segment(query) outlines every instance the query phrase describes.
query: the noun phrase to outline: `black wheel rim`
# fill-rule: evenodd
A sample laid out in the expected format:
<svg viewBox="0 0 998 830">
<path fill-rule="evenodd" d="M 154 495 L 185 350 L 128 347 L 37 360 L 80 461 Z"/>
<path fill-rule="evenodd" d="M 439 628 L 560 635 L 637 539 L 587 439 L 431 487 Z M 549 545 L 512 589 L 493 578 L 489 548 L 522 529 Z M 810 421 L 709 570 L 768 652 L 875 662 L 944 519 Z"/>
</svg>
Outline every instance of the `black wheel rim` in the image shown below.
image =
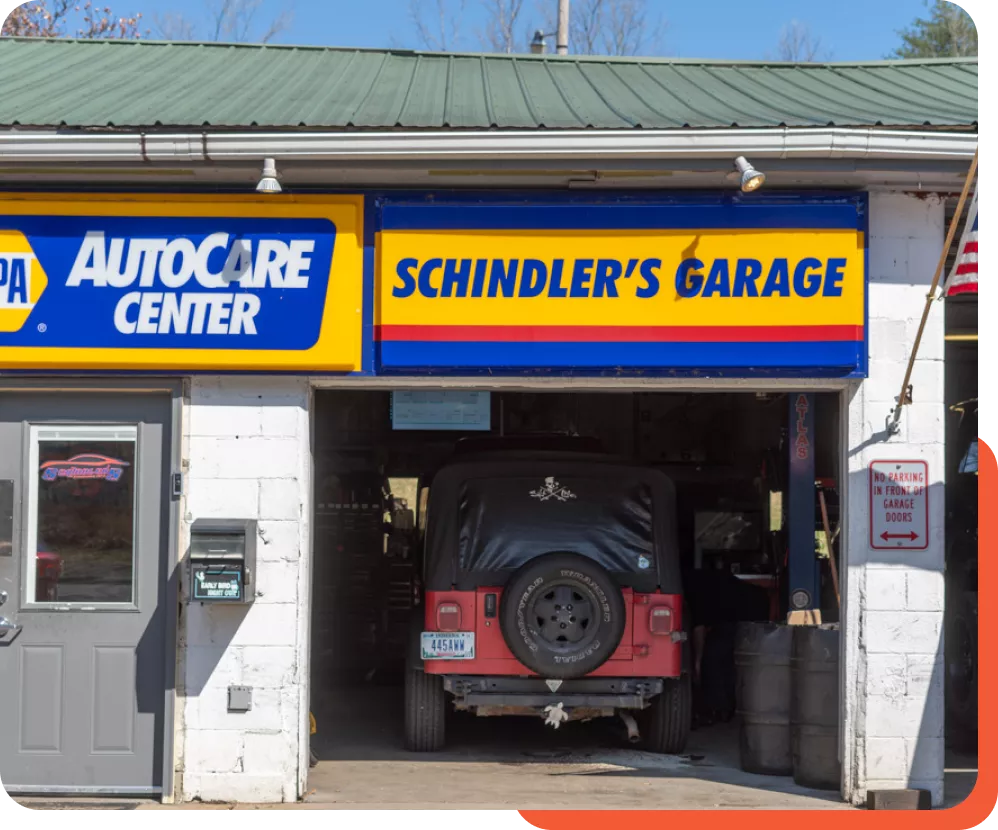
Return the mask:
<svg viewBox="0 0 998 830">
<path fill-rule="evenodd" d="M 584 649 L 596 638 L 600 625 L 600 605 L 593 591 L 582 583 L 572 580 L 559 580 L 546 584 L 544 588 L 534 592 L 525 610 L 527 623 L 537 641 L 550 651 L 560 654 L 570 654 Z"/>
</svg>

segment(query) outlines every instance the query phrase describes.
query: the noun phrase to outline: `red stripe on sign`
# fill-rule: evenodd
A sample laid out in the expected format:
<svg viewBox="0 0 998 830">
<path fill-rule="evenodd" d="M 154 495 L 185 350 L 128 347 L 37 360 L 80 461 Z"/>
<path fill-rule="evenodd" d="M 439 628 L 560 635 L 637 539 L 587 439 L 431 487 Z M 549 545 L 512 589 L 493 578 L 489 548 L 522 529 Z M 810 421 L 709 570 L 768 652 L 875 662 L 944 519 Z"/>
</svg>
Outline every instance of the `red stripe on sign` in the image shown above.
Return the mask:
<svg viewBox="0 0 998 830">
<path fill-rule="evenodd" d="M 505 326 L 483 326 L 384 325 L 376 327 L 375 339 L 387 341 L 474 342 L 791 342 L 858 341 L 863 339 L 863 327 L 846 325 L 787 326 Z"/>
<path fill-rule="evenodd" d="M 964 253 L 978 253 L 978 241 L 969 241 L 965 244 L 963 249 Z"/>
<path fill-rule="evenodd" d="M 968 263 L 963 263 L 957 266 L 956 271 L 956 275 L 972 274 L 970 273 L 976 274 L 978 271 L 978 266 L 977 262 L 970 262 Z"/>
<path fill-rule="evenodd" d="M 975 281 L 971 282 L 965 283 L 952 286 L 947 292 L 947 296 L 951 296 L 966 293 L 978 293 L 978 283 Z"/>
</svg>

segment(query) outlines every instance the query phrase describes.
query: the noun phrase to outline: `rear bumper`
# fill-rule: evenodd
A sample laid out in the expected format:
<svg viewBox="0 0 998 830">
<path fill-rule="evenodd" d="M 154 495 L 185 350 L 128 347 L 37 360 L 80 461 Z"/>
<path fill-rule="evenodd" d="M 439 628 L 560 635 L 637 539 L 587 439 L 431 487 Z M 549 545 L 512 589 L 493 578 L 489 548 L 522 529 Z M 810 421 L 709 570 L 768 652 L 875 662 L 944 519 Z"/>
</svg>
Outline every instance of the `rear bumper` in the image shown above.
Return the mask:
<svg viewBox="0 0 998 830">
<path fill-rule="evenodd" d="M 443 675 L 444 689 L 454 696 L 457 709 L 491 709 L 496 707 L 533 708 L 561 704 L 567 709 L 607 710 L 620 709 L 644 709 L 649 700 L 662 692 L 664 681 L 660 678 L 612 678 L 590 677 L 562 681 L 553 691 L 549 686 L 549 681 L 533 677 L 483 676 L 465 675 Z"/>
</svg>

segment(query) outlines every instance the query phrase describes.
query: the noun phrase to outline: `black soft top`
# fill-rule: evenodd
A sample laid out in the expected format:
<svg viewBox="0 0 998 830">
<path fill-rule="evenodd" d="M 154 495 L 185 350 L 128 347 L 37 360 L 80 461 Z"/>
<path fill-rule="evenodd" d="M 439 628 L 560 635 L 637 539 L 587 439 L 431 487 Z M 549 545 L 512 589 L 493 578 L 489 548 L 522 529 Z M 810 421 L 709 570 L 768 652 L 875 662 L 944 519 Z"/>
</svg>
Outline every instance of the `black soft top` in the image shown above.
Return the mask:
<svg viewBox="0 0 998 830">
<path fill-rule="evenodd" d="M 522 563 L 550 551 L 570 551 L 592 558 L 613 574 L 618 584 L 643 592 L 681 593 L 674 486 L 663 472 L 602 453 L 510 449 L 503 451 L 463 452 L 439 470 L 431 482 L 424 556 L 424 579 L 428 590 L 472 590 L 479 587 L 502 587 Z"/>
</svg>

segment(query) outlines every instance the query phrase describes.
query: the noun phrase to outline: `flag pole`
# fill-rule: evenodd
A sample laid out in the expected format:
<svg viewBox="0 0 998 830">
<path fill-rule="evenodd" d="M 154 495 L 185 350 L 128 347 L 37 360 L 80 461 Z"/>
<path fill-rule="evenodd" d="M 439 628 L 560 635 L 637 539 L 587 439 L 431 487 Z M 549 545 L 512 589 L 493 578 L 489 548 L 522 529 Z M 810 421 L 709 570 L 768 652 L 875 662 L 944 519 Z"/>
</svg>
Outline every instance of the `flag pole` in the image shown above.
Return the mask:
<svg viewBox="0 0 998 830">
<path fill-rule="evenodd" d="M 975 176 L 978 162 L 978 150 L 976 149 L 954 214 L 951 221 L 928 294 L 907 366 L 897 403 L 887 421 L 888 434 L 898 434 L 902 407 L 910 402 L 908 392 L 913 367 L 927 320 L 945 264 L 970 188 Z"/>
</svg>

